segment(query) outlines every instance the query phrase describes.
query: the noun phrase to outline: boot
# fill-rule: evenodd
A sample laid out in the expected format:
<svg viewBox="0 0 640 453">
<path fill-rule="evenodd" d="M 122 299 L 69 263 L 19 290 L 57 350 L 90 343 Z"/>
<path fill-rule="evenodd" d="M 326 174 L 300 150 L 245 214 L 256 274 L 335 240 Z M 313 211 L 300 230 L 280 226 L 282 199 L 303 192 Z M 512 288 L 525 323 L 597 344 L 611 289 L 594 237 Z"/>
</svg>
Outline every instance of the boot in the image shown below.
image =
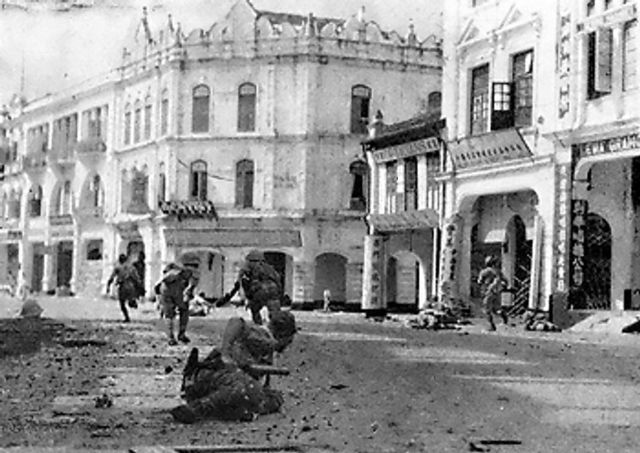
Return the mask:
<svg viewBox="0 0 640 453">
<path fill-rule="evenodd" d="M 194 423 L 197 419 L 197 415 L 193 409 L 187 405 L 182 405 L 174 408 L 170 411 L 174 419 L 175 420 L 181 423 L 190 424 Z"/>
<path fill-rule="evenodd" d="M 169 341 L 169 345 L 173 346 L 178 344 L 175 337 L 174 332 L 174 319 L 172 318 L 168 318 L 167 321 L 168 333 Z"/>
<path fill-rule="evenodd" d="M 184 343 L 189 343 L 190 339 L 186 335 L 186 331 L 189 319 L 189 313 L 188 309 L 180 309 L 179 312 L 179 329 L 178 340 Z"/>
</svg>

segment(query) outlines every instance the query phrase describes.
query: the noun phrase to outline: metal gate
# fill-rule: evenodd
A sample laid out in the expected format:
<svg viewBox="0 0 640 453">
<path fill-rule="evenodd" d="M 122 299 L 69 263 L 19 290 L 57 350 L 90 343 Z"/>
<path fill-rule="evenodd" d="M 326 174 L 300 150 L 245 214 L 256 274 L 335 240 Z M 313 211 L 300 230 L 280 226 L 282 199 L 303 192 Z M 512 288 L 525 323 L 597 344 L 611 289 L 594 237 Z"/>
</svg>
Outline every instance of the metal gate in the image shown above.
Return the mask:
<svg viewBox="0 0 640 453">
<path fill-rule="evenodd" d="M 586 302 L 586 309 L 599 310 L 607 310 L 611 308 L 611 302 L 610 298 L 611 288 L 611 261 L 612 255 L 611 251 L 612 245 L 611 230 L 605 219 L 598 215 L 593 213 L 589 213 L 586 220 L 585 231 L 584 281 L 583 286 Z"/>
<path fill-rule="evenodd" d="M 506 309 L 510 316 L 522 315 L 527 310 L 529 301 L 529 295 L 531 284 L 532 242 L 531 240 L 521 240 L 517 245 L 516 266 L 511 287 L 513 290 L 513 301 L 511 307 Z"/>
</svg>

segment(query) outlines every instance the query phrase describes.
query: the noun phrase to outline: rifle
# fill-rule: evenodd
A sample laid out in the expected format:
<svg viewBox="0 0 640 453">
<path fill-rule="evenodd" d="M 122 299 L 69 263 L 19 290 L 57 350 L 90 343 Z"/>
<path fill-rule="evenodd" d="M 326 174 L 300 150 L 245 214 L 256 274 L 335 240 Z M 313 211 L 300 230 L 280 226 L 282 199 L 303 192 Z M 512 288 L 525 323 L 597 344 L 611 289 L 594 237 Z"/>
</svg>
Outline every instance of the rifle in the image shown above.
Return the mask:
<svg viewBox="0 0 640 453">
<path fill-rule="evenodd" d="M 290 372 L 287 368 L 279 367 L 272 365 L 267 365 L 256 364 L 248 366 L 252 372 L 267 375 L 279 375 L 284 376 L 290 374 Z"/>
</svg>

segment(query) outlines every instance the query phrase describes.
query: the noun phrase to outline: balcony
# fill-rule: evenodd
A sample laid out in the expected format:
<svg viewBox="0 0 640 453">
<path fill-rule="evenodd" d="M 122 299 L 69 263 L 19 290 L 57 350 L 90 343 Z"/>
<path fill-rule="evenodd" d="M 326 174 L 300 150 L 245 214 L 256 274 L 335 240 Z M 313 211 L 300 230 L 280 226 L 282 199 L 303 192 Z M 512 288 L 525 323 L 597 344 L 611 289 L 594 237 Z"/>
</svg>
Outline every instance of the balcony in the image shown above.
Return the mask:
<svg viewBox="0 0 640 453">
<path fill-rule="evenodd" d="M 159 201 L 159 208 L 163 214 L 177 218 L 178 221 L 188 218 L 203 218 L 211 220 L 219 218 L 213 202 L 206 200 L 183 200 L 179 201 Z"/>
<path fill-rule="evenodd" d="M 75 156 L 85 164 L 94 164 L 104 157 L 106 156 L 106 145 L 103 139 L 99 137 L 92 137 L 85 139 L 78 142 L 75 147 Z"/>
<path fill-rule="evenodd" d="M 61 172 L 65 172 L 65 171 L 74 167 L 76 162 L 75 144 L 66 144 L 68 145 L 53 148 L 52 152 L 48 154 L 48 160 L 51 165 L 58 168 Z"/>
<path fill-rule="evenodd" d="M 22 167 L 25 172 L 31 176 L 39 175 L 45 172 L 47 167 L 47 153 L 39 153 L 35 154 L 32 154 L 22 157 Z"/>
<path fill-rule="evenodd" d="M 57 214 L 53 215 L 50 215 L 49 220 L 50 225 L 53 226 L 61 226 L 70 225 L 74 222 L 73 221 L 71 214 Z"/>
</svg>

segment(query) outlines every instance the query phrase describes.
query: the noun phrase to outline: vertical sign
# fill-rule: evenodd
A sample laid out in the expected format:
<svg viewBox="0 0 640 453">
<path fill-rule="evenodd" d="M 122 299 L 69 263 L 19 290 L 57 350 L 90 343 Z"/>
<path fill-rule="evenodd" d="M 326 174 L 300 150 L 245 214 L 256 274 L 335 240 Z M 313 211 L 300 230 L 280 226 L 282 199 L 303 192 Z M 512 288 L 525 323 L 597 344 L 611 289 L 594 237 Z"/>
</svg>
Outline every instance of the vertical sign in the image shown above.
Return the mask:
<svg viewBox="0 0 640 453">
<path fill-rule="evenodd" d="M 458 240 L 460 225 L 460 218 L 457 216 L 449 220 L 444 229 L 444 244 L 442 256 L 441 284 L 440 293 L 442 301 L 446 303 L 456 298 L 457 294 L 456 277 L 459 258 Z"/>
<path fill-rule="evenodd" d="M 557 47 L 558 51 L 558 63 L 557 63 L 559 79 L 558 115 L 561 120 L 565 115 L 569 113 L 570 107 L 570 77 L 571 55 L 571 14 L 560 15 L 560 21 L 558 43 Z"/>
<path fill-rule="evenodd" d="M 587 200 L 572 200 L 571 246 L 571 256 L 570 260 L 571 268 L 571 290 L 578 290 L 582 288 L 584 281 L 584 267 L 585 245 L 585 229 L 587 210 Z"/>
<path fill-rule="evenodd" d="M 382 272 L 384 260 L 383 253 L 383 240 L 382 236 L 374 235 L 366 235 L 364 245 L 365 263 L 363 271 L 363 290 L 362 309 L 367 310 L 383 308 L 382 285 L 383 272 Z"/>
</svg>

